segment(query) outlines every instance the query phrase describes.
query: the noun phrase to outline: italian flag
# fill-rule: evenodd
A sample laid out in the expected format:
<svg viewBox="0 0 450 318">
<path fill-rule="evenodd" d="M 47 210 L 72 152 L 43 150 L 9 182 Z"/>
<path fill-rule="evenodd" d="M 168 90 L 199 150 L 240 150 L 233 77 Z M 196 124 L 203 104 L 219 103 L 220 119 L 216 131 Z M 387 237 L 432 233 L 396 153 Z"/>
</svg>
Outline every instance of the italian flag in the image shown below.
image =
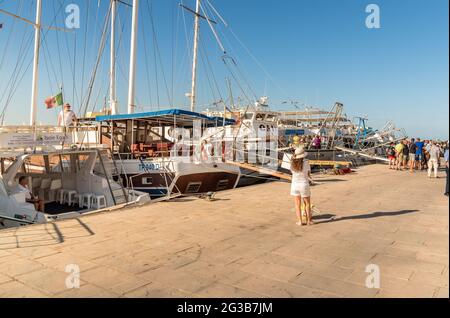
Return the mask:
<svg viewBox="0 0 450 318">
<path fill-rule="evenodd" d="M 63 101 L 63 96 L 62 92 L 57 95 L 52 97 L 50 97 L 45 100 L 46 108 L 48 109 L 52 109 L 59 106 L 62 106 L 64 102 Z"/>
</svg>

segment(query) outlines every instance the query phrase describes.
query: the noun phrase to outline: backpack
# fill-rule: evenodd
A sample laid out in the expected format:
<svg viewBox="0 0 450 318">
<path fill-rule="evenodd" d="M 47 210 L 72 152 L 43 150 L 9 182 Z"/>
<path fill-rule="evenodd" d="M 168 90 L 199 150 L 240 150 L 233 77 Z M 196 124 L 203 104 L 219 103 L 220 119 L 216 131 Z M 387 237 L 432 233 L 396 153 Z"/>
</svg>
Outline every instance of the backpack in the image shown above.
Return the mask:
<svg viewBox="0 0 450 318">
<path fill-rule="evenodd" d="M 395 156 L 395 151 L 394 146 L 393 148 L 392 146 L 388 148 L 387 153 L 388 156 Z"/>
</svg>

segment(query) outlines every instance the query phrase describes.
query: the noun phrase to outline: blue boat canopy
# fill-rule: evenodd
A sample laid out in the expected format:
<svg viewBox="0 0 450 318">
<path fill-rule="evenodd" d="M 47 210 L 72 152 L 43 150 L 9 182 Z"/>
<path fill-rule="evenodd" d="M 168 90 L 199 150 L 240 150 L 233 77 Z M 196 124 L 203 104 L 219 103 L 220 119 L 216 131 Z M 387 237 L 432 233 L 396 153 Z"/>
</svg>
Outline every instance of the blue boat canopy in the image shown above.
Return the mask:
<svg viewBox="0 0 450 318">
<path fill-rule="evenodd" d="M 224 123 L 224 118 L 220 117 L 209 117 L 203 114 L 179 109 L 168 109 L 159 111 L 129 114 L 109 115 L 96 117 L 96 121 L 103 122 L 115 121 L 138 120 L 147 121 L 161 125 L 174 125 L 186 127 L 193 127 L 193 120 L 201 120 L 203 125 L 206 125 L 211 127 L 218 126 L 222 126 Z M 234 125 L 236 120 L 225 118 L 225 125 Z"/>
</svg>

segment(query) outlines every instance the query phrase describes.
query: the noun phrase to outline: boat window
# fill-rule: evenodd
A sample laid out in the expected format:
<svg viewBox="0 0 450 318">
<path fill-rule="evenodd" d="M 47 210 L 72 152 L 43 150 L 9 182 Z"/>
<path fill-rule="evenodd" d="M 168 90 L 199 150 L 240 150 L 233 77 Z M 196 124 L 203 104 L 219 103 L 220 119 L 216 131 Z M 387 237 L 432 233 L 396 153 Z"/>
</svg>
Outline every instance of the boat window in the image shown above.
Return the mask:
<svg viewBox="0 0 450 318">
<path fill-rule="evenodd" d="M 198 193 L 200 190 L 202 183 L 203 182 L 191 182 L 187 185 L 185 193 L 187 194 Z"/>
<path fill-rule="evenodd" d="M 255 114 L 252 113 L 248 113 L 244 114 L 244 119 L 250 120 L 253 119 L 253 115 Z"/>
<path fill-rule="evenodd" d="M 218 191 L 225 190 L 229 188 L 229 179 L 222 179 L 224 180 L 220 180 L 217 185 L 216 190 Z"/>
<path fill-rule="evenodd" d="M 142 180 L 142 184 L 145 185 L 152 185 L 153 183 L 153 178 L 151 177 L 143 177 Z"/>
<path fill-rule="evenodd" d="M 272 122 L 274 122 L 276 118 L 276 116 L 274 115 L 269 115 L 271 114 L 267 115 L 267 116 L 266 120 Z"/>
<path fill-rule="evenodd" d="M 260 121 L 264 121 L 265 117 L 265 114 L 261 113 L 257 113 L 256 116 L 256 120 Z"/>
</svg>

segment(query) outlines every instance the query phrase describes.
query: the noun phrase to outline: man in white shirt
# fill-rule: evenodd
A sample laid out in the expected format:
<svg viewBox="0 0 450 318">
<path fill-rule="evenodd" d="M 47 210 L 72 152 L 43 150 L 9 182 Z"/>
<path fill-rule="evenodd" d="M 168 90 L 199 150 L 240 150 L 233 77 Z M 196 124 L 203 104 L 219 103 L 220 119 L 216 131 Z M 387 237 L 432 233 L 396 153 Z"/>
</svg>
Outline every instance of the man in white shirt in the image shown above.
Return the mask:
<svg viewBox="0 0 450 318">
<path fill-rule="evenodd" d="M 71 110 L 71 105 L 67 103 L 66 103 L 63 110 L 59 113 L 58 118 L 58 126 L 61 127 L 69 127 L 74 126 L 77 120 L 76 114 Z"/>
<path fill-rule="evenodd" d="M 429 152 L 430 158 L 428 164 L 428 177 L 431 178 L 431 173 L 434 168 L 434 177 L 437 178 L 439 162 L 440 158 L 440 149 L 436 144 L 434 141 L 431 144 Z"/>
<path fill-rule="evenodd" d="M 19 181 L 18 185 L 15 190 L 14 193 L 25 193 L 25 196 L 26 202 L 30 203 L 34 205 L 36 210 L 39 211 L 43 212 L 44 210 L 44 202 L 36 197 L 32 194 L 28 187 L 28 179 L 24 176 L 19 177 Z"/>
</svg>

